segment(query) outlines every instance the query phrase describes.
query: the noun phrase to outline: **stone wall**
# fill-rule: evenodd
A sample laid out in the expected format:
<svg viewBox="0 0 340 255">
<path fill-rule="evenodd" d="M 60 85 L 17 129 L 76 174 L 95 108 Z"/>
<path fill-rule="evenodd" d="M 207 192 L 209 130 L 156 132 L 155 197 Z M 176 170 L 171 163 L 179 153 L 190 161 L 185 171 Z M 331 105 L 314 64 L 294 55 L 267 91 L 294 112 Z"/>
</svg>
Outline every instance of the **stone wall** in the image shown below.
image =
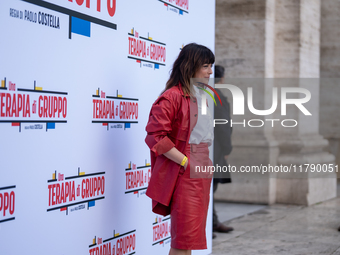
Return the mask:
<svg viewBox="0 0 340 255">
<path fill-rule="evenodd" d="M 321 80 L 320 89 L 320 132 L 329 142 L 328 151 L 336 156 L 336 163 L 340 166 L 340 102 L 339 98 L 340 92 L 340 14 L 340 1 L 334 0 L 323 0 L 321 3 L 321 22 L 320 71 Z M 338 172 L 338 178 L 340 178 L 340 172 Z"/>
<path fill-rule="evenodd" d="M 306 118 L 296 106 L 290 113 L 299 123 L 298 127 L 290 129 L 280 127 L 259 129 L 238 127 L 233 128 L 233 150 L 229 158 L 229 163 L 234 166 L 267 164 L 276 165 L 283 165 L 313 163 L 327 164 L 334 163 L 334 156 L 323 150 L 329 144 L 319 133 L 319 116 L 322 112 L 319 107 L 320 73 L 320 23 L 321 7 L 320 0 L 217 0 L 216 5 L 216 63 L 226 67 L 226 83 L 232 84 L 234 78 L 253 78 L 254 105 L 258 109 L 268 109 L 271 104 L 267 94 L 274 88 L 279 88 L 287 86 L 287 78 L 294 78 L 288 87 L 306 88 L 312 93 L 313 99 L 308 104 L 313 114 L 313 118 Z M 242 175 L 237 173 L 232 175 L 233 183 L 220 186 L 214 197 L 221 200 L 270 204 L 275 202 L 308 205 L 329 199 L 336 196 L 336 189 L 335 174 L 312 176 L 307 174 L 301 175 L 297 179 L 295 175 L 267 174 L 260 176 L 253 174 Z M 273 80 L 264 80 L 257 82 L 256 78 L 277 78 Z M 246 112 L 243 118 L 248 119 L 253 116 Z M 283 116 L 275 112 L 272 117 L 279 118 Z M 286 78 L 282 84 L 278 78 Z M 245 94 L 246 88 L 239 85 Z M 232 103 L 232 96 L 227 93 L 228 97 Z M 264 116 L 256 116 L 257 119 L 264 119 Z"/>
</svg>

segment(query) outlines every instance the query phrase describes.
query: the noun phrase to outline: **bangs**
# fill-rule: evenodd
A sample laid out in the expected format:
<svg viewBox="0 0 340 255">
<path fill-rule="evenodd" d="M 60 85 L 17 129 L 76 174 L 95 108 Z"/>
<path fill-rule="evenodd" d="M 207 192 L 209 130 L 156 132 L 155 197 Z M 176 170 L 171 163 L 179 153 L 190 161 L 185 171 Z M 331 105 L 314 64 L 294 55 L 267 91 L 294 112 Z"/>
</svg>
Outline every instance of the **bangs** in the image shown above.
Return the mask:
<svg viewBox="0 0 340 255">
<path fill-rule="evenodd" d="M 201 55 L 200 58 L 200 62 L 203 64 L 214 64 L 215 60 L 215 56 L 214 55 L 210 49 L 204 46 L 202 49 L 202 51 L 200 55 Z"/>
</svg>

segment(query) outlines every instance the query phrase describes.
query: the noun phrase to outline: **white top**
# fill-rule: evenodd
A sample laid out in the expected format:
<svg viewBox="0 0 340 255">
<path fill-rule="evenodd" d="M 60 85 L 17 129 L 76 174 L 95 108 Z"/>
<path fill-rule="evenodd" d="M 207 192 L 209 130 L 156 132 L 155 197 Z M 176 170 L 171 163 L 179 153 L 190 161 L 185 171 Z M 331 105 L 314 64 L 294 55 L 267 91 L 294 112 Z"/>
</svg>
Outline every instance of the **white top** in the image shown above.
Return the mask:
<svg viewBox="0 0 340 255">
<path fill-rule="evenodd" d="M 213 107 L 212 107 L 206 106 L 208 107 L 203 106 L 203 113 L 205 112 L 207 113 L 202 115 L 202 97 L 205 105 L 206 104 L 207 106 L 207 95 L 209 98 L 209 95 L 204 91 L 200 89 L 199 89 L 195 86 L 193 86 L 195 91 L 195 95 L 197 100 L 198 107 L 198 111 L 197 122 L 191 133 L 189 140 L 189 144 L 193 144 L 208 143 L 209 147 L 211 145 L 214 138 L 213 121 L 213 115 L 212 111 Z"/>
</svg>

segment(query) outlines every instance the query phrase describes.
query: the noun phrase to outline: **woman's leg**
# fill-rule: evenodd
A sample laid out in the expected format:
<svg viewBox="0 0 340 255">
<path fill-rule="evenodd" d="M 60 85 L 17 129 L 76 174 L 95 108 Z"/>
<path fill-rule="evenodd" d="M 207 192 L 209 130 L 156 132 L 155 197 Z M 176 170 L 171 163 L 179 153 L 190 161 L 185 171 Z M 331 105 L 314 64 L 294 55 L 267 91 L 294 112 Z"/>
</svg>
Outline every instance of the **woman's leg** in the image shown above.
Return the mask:
<svg viewBox="0 0 340 255">
<path fill-rule="evenodd" d="M 186 250 L 171 248 L 169 254 L 170 255 L 191 255 L 191 250 Z"/>
</svg>

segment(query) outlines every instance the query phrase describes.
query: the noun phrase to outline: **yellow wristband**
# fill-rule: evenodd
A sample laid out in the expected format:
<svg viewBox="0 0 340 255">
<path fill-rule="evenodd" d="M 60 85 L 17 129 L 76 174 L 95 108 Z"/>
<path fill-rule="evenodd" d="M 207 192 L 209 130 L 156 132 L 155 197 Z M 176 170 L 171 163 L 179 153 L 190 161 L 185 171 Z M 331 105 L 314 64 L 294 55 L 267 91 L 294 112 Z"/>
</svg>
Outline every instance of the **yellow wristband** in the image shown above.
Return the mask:
<svg viewBox="0 0 340 255">
<path fill-rule="evenodd" d="M 180 165 L 183 166 L 184 166 L 186 162 L 188 159 L 185 155 Z"/>
</svg>

